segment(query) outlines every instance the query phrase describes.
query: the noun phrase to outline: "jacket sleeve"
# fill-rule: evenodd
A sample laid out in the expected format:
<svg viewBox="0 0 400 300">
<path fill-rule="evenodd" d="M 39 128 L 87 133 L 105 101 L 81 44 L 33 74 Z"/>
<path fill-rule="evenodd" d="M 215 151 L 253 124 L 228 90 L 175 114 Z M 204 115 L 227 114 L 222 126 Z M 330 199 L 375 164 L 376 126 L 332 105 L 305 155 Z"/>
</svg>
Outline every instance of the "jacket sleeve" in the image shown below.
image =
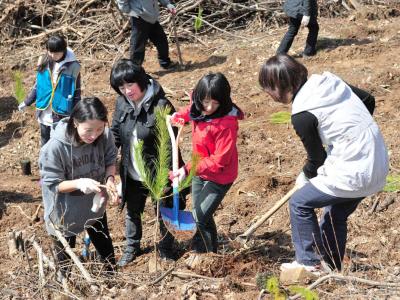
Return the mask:
<svg viewBox="0 0 400 300">
<path fill-rule="evenodd" d="M 120 129 L 121 123 L 120 117 L 121 119 L 121 112 L 119 102 L 119 97 L 116 102 L 111 127 L 110 129 L 114 137 L 115 142 L 115 146 L 118 148 L 120 148 L 121 144 Z"/>
<path fill-rule="evenodd" d="M 226 127 L 222 128 L 215 133 L 215 152 L 211 155 L 200 160 L 198 165 L 196 169 L 196 174 L 202 174 L 206 169 L 208 173 L 220 173 L 223 168 L 231 163 L 232 155 L 233 151 L 231 150 L 234 148 L 237 134 L 236 128 Z"/>
<path fill-rule="evenodd" d="M 170 4 L 171 4 L 169 0 L 159 0 L 159 2 L 160 2 L 162 6 L 166 7 Z"/>
<path fill-rule="evenodd" d="M 130 8 L 129 4 L 129 0 L 116 0 L 117 5 L 120 10 L 124 13 L 129 13 L 131 9 Z"/>
<path fill-rule="evenodd" d="M 364 90 L 363 90 L 351 85 L 349 85 L 349 86 L 353 92 L 354 93 L 356 94 L 358 98 L 360 98 L 370 113 L 372 116 L 375 108 L 375 98 L 369 93 Z"/>
<path fill-rule="evenodd" d="M 118 150 L 115 144 L 115 142 L 113 134 L 110 129 L 106 129 L 105 132 L 105 144 L 106 142 L 105 149 L 105 158 L 104 156 L 105 166 L 107 167 L 116 163 L 117 156 Z"/>
<path fill-rule="evenodd" d="M 311 16 L 311 0 L 303 0 L 303 15 L 306 16 Z"/>
<path fill-rule="evenodd" d="M 37 89 L 37 84 L 35 81 L 35 83 L 27 97 L 24 99 L 24 103 L 28 106 L 32 105 L 35 101 L 36 103 Z"/>
<path fill-rule="evenodd" d="M 309 112 L 305 111 L 297 114 L 292 115 L 292 123 L 297 135 L 299 136 L 305 148 L 307 155 L 307 160 L 303 168 L 303 171 L 307 178 L 311 179 L 317 175 L 317 169 L 323 164 L 325 160 L 327 155 L 322 143 L 318 130 L 318 121 L 316 117 Z"/>
<path fill-rule="evenodd" d="M 57 141 L 54 142 L 51 140 L 41 149 L 39 159 L 39 167 L 41 178 L 42 184 L 47 186 L 53 193 L 58 193 L 58 186 L 62 181 L 66 180 L 65 173 L 62 156 L 62 150 L 57 147 Z"/>
<path fill-rule="evenodd" d="M 180 109 L 179 110 L 176 114 L 177 117 L 183 119 L 184 119 L 185 123 L 189 122 L 190 120 L 190 115 L 189 117 L 190 109 L 190 105 L 187 106 Z"/>
<path fill-rule="evenodd" d="M 81 99 L 81 74 L 79 73 L 76 80 L 74 96 L 73 97 L 73 108 Z"/>
</svg>

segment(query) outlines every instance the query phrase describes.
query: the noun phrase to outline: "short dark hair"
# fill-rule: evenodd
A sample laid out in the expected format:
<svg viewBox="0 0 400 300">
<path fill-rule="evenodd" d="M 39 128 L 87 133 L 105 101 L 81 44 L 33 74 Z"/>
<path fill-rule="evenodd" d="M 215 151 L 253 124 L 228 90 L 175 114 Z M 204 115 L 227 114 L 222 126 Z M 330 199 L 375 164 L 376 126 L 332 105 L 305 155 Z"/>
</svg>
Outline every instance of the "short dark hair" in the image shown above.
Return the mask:
<svg viewBox="0 0 400 300">
<path fill-rule="evenodd" d="M 79 145 L 80 139 L 75 123 L 82 123 L 86 121 L 93 120 L 99 120 L 108 123 L 108 113 L 107 109 L 98 97 L 86 97 L 77 103 L 73 109 L 69 118 L 67 126 L 66 135 L 71 141 L 74 145 Z"/>
<path fill-rule="evenodd" d="M 62 52 L 63 54 L 61 60 L 65 59 L 65 58 L 67 51 L 67 43 L 65 39 L 62 35 L 57 34 L 49 37 L 46 43 L 46 50 L 50 52 Z M 47 53 L 46 54 L 41 61 L 38 67 L 38 72 L 43 72 L 47 66 L 49 63 L 52 69 L 53 63 Z"/>
<path fill-rule="evenodd" d="M 279 54 L 268 59 L 262 66 L 259 73 L 259 83 L 266 92 L 271 95 L 274 100 L 279 102 L 286 103 L 286 99 L 287 93 L 291 92 L 294 96 L 307 80 L 308 73 L 307 68 L 292 57 L 286 54 Z"/>
<path fill-rule="evenodd" d="M 212 99 L 218 101 L 220 105 L 215 113 L 219 116 L 223 116 L 229 113 L 232 109 L 233 105 L 230 94 L 231 94 L 231 88 L 229 83 L 226 77 L 222 73 L 218 72 L 219 73 L 210 73 L 202 77 L 199 81 L 195 87 L 193 91 L 192 98 L 193 103 L 199 112 L 204 111 L 204 108 L 202 102 L 206 99 Z"/>
<path fill-rule="evenodd" d="M 65 38 L 61 35 L 57 34 L 49 37 L 46 44 L 46 49 L 50 52 L 65 52 L 67 49 L 67 44 Z"/>
<path fill-rule="evenodd" d="M 110 83 L 113 88 L 118 94 L 122 95 L 122 93 L 118 88 L 125 83 L 137 83 L 142 91 L 146 90 L 147 86 L 150 83 L 149 78 L 142 66 L 137 65 L 132 61 L 128 59 L 121 59 L 115 63 L 112 68 L 110 76 Z"/>
</svg>

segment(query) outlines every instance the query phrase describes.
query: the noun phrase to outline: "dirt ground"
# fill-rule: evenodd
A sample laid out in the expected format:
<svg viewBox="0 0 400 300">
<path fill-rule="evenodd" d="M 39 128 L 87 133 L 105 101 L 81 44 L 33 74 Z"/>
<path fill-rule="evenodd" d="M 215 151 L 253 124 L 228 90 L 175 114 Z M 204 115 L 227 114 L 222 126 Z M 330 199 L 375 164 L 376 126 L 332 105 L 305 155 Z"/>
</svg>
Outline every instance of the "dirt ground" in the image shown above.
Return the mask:
<svg viewBox="0 0 400 300">
<path fill-rule="evenodd" d="M 188 104 L 184 91 L 190 91 L 201 76 L 209 72 L 223 72 L 231 82 L 234 100 L 245 113 L 245 119 L 241 122 L 238 142 L 240 163 L 239 176 L 218 210 L 216 214 L 220 246 L 218 255 L 208 255 L 204 262 L 193 270 L 189 270 L 185 265 L 187 243 L 177 244 L 179 256 L 172 273 L 154 285 L 146 285 L 173 266 L 169 263 L 161 263 L 156 273 L 149 272 L 153 255 L 154 214 L 149 200 L 144 217 L 143 247 L 146 252 L 120 273 L 118 286 L 104 288 L 98 295 L 80 293 L 78 298 L 117 299 L 257 299 L 260 292 L 256 284 L 257 274 L 279 275 L 279 265 L 295 258 L 290 238 L 290 226 L 287 205 L 257 230 L 247 250 L 241 249 L 233 240 L 253 223 L 292 187 L 305 159 L 305 151 L 290 124 L 272 124 L 269 120 L 270 114 L 280 111 L 290 111 L 288 107 L 274 103 L 258 86 L 257 77 L 260 64 L 274 53 L 286 27 L 261 32 L 248 29 L 231 36 L 200 37 L 203 43 L 181 44 L 185 66 L 183 71 L 170 72 L 160 71 L 154 47 L 147 48 L 144 68 L 162 84 L 176 108 Z M 37 270 L 29 272 L 27 260 L 21 254 L 10 259 L 7 246 L 8 232 L 12 230 L 23 230 L 25 237 L 35 236 L 49 256 L 49 240 L 42 221 L 43 210 L 39 211 L 40 222 L 30 220 L 41 201 L 37 160 L 39 149 L 39 130 L 32 108 L 25 113 L 17 112 L 17 103 L 13 95 L 13 69 L 23 66 L 24 86 L 29 90 L 33 83 L 36 57 L 22 59 L 13 51 L 2 48 L 1 54 L 7 63 L 0 66 L 0 171 L 3 175 L 0 186 L 0 288 L 4 299 L 55 298 L 50 287 L 48 292 L 37 292 Z M 376 109 L 374 116 L 382 131 L 390 154 L 391 174 L 400 174 L 399 121 L 400 100 L 400 22 L 395 9 L 376 8 L 344 18 L 321 19 L 317 56 L 306 60 L 299 58 L 309 69 L 310 73 L 331 71 L 351 83 L 372 92 L 376 98 Z M 364 200 L 349 220 L 349 231 L 344 274 L 381 282 L 395 282 L 400 285 L 400 198 L 398 192 L 390 193 L 383 192 Z M 96 95 L 106 103 L 111 115 L 116 97 L 108 82 L 111 65 L 117 53 L 96 53 L 90 56 L 78 52 L 77 57 L 82 57 L 83 96 Z M 316 290 L 321 299 L 400 299 L 400 289 L 388 287 L 330 280 L 317 286 Z M 124 240 L 124 213 L 120 213 L 116 207 L 108 207 L 108 217 L 117 258 L 122 254 Z M 307 31 L 301 30 L 291 50 L 293 55 L 301 52 Z M 24 157 L 32 161 L 32 176 L 21 176 L 20 161 Z M 185 159 L 190 157 L 190 128 L 186 128 L 182 149 Z M 178 274 L 191 272 L 210 278 L 182 278 Z M 177 60 L 176 46 L 171 44 L 172 57 Z M 36 264 L 35 252 L 31 251 L 32 265 Z M 78 242 L 77 253 L 82 249 Z M 374 203 L 378 203 L 377 209 L 373 209 Z M 264 299 L 273 299 L 266 294 Z"/>
</svg>

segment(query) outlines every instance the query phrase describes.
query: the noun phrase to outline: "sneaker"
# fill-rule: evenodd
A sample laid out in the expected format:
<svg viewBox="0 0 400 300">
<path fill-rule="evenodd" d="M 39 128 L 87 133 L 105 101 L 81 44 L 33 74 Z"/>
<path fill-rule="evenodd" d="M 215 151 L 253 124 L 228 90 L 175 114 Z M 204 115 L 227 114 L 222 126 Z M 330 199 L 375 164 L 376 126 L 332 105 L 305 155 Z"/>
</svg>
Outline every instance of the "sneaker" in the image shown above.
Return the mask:
<svg viewBox="0 0 400 300">
<path fill-rule="evenodd" d="M 303 264 L 298 263 L 297 261 L 294 261 L 290 263 L 284 263 L 280 266 L 280 270 L 283 271 L 291 270 L 300 268 L 304 268 L 306 271 L 311 273 L 316 276 L 320 276 L 323 272 L 321 265 L 308 266 Z"/>
<path fill-rule="evenodd" d="M 171 62 L 165 65 L 161 65 L 161 67 L 165 70 L 173 70 L 177 68 L 178 64 L 177 62 L 169 61 Z"/>
<path fill-rule="evenodd" d="M 171 249 L 168 250 L 164 249 L 159 249 L 159 256 L 161 260 L 166 261 L 171 261 L 171 262 L 176 260 L 176 259 L 173 254 Z"/>
<path fill-rule="evenodd" d="M 311 58 L 312 57 L 316 55 L 316 52 L 307 53 L 303 52 L 302 54 L 302 58 L 305 59 Z"/>
<path fill-rule="evenodd" d="M 132 251 L 128 249 L 126 249 L 117 264 L 118 267 L 123 267 L 125 266 L 136 259 L 136 257 L 140 255 L 140 250 L 136 250 Z"/>
</svg>

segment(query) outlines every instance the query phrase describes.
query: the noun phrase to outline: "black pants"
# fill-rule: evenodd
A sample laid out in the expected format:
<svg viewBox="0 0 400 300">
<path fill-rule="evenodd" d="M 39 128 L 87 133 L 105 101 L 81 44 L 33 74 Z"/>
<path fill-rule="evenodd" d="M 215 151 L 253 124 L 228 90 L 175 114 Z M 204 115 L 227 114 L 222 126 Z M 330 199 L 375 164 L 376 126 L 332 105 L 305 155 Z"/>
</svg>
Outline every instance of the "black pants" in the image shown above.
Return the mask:
<svg viewBox="0 0 400 300">
<path fill-rule="evenodd" d="M 87 232 L 97 252 L 99 259 L 107 265 L 111 266 L 115 265 L 115 259 L 114 250 L 107 223 L 107 217 L 105 212 L 103 217 L 95 222 L 92 226 L 87 228 Z M 53 243 L 56 253 L 58 262 L 62 270 L 65 270 L 67 265 L 69 264 L 70 257 L 65 251 L 64 247 L 60 241 L 55 237 L 53 237 Z M 76 240 L 76 236 L 69 237 L 65 237 L 71 248 L 75 248 Z"/>
<path fill-rule="evenodd" d="M 168 67 L 170 65 L 171 61 L 169 57 L 169 50 L 168 41 L 165 33 L 159 22 L 153 24 L 149 23 L 138 17 L 131 17 L 131 30 L 130 53 L 130 57 L 133 62 L 138 65 L 142 65 L 145 55 L 145 47 L 148 39 L 156 46 L 158 53 L 158 58 L 160 66 L 164 67 Z"/>
<path fill-rule="evenodd" d="M 43 125 L 45 124 L 40 124 L 40 128 L 41 142 L 41 147 L 42 147 L 47 143 L 50 138 L 51 126 Z"/>
<path fill-rule="evenodd" d="M 301 18 L 295 18 L 289 17 L 289 26 L 288 30 L 284 36 L 277 50 L 277 54 L 287 53 L 292 45 L 294 39 L 298 32 L 301 25 Z M 307 26 L 309 31 L 306 42 L 305 48 L 302 54 L 309 55 L 314 55 L 316 52 L 316 46 L 319 29 L 319 26 L 316 17 L 311 17 L 309 24 Z"/>
<path fill-rule="evenodd" d="M 139 181 L 133 180 L 128 176 L 127 178 L 125 195 L 126 203 L 126 217 L 125 221 L 126 225 L 126 243 L 127 251 L 139 251 L 140 247 L 140 241 L 142 237 L 142 215 L 144 211 L 146 199 L 149 194 L 148 189 Z M 170 251 L 174 240 L 174 237 L 167 230 L 162 220 L 160 220 L 160 227 L 161 239 L 158 245 L 159 250 L 164 251 Z M 172 207 L 172 197 L 168 197 L 162 203 L 167 207 Z M 182 196 L 180 199 L 180 209 L 185 209 L 185 202 Z M 156 212 L 156 205 L 153 206 Z"/>
</svg>

